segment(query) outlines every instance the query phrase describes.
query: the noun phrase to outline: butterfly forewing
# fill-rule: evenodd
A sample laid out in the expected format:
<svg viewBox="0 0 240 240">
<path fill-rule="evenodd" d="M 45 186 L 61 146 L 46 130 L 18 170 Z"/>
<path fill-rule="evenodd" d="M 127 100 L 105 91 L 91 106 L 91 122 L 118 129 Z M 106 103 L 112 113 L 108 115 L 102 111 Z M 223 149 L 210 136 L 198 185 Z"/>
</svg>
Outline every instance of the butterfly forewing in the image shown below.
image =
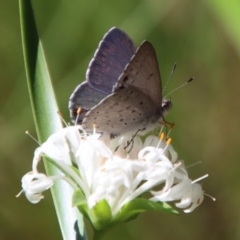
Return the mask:
<svg viewBox="0 0 240 240">
<path fill-rule="evenodd" d="M 136 49 L 131 39 L 121 30 L 116 28 L 112 28 L 104 37 L 100 43 L 98 48 L 94 55 L 94 57 L 91 61 L 88 69 L 86 78 L 91 85 L 95 88 L 108 94 L 112 93 L 112 87 L 117 81 L 119 77 L 122 73 L 124 69 L 129 62 L 131 58 L 135 53 Z"/>
<path fill-rule="evenodd" d="M 70 115 L 74 122 L 77 116 L 77 112 L 78 108 L 82 109 L 80 114 L 78 117 L 78 123 L 82 124 L 81 123 L 87 111 L 93 107 L 110 94 L 112 93 L 113 86 L 117 81 L 119 77 L 122 73 L 125 67 L 129 62 L 131 58 L 134 54 L 136 49 L 131 39 L 121 30 L 116 28 L 112 28 L 105 35 L 100 43 L 98 48 L 95 53 L 93 58 L 90 63 L 86 75 L 86 81 L 79 85 L 74 91 L 70 97 L 69 103 Z"/>
<path fill-rule="evenodd" d="M 126 67 L 123 73 L 120 77 L 118 82 L 116 84 L 114 90 L 116 92 L 124 85 L 129 85 L 133 86 L 150 98 L 151 98 L 156 107 L 159 111 L 161 110 L 162 96 L 162 90 L 160 74 L 157 60 L 155 51 L 151 43 L 145 40 L 137 50 L 136 54 L 134 55 L 129 63 Z"/>
</svg>

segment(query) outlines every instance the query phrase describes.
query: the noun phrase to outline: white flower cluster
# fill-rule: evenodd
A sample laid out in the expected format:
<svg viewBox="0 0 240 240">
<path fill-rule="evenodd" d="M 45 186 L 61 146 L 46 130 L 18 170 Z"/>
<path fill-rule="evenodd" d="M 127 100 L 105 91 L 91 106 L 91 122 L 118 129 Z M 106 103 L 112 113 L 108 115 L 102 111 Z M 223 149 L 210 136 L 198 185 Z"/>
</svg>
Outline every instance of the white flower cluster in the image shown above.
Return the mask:
<svg viewBox="0 0 240 240">
<path fill-rule="evenodd" d="M 104 199 L 106 200 L 111 208 L 112 216 L 116 216 L 119 211 L 125 204 L 147 192 L 151 193 L 149 200 L 157 202 L 179 201 L 175 204 L 179 208 L 183 208 L 185 212 L 190 212 L 200 205 L 204 197 L 203 191 L 200 185 L 191 181 L 188 177 L 187 171 L 182 162 L 178 160 L 178 155 L 170 144 L 171 140 L 164 140 L 164 136 L 159 139 L 154 136 L 149 136 L 143 144 L 138 135 L 134 139 L 133 147 L 128 154 L 123 147 L 124 137 L 119 140 L 109 147 L 107 145 L 98 134 L 87 135 L 80 126 L 69 126 L 50 136 L 47 141 L 40 146 L 35 152 L 33 162 L 32 171 L 26 174 L 22 179 L 22 187 L 29 201 L 33 203 L 37 203 L 43 198 L 42 193 L 53 185 L 55 180 L 60 178 L 68 181 L 76 191 L 79 187 L 84 194 L 89 208 L 91 209 L 95 204 Z M 37 165 L 42 156 L 46 156 L 56 163 L 63 172 L 62 176 L 47 176 L 38 172 Z M 78 167 L 79 174 L 74 171 L 69 165 L 70 160 Z M 162 187 L 159 191 L 153 189 Z"/>
</svg>

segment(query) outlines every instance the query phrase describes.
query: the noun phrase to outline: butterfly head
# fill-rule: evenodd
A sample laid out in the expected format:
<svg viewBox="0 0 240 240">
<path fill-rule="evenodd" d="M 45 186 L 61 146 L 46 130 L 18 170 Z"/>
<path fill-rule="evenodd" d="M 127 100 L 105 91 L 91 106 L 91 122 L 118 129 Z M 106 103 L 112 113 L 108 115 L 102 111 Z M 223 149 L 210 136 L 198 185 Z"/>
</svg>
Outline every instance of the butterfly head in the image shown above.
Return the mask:
<svg viewBox="0 0 240 240">
<path fill-rule="evenodd" d="M 171 108 L 172 106 L 172 104 L 171 99 L 163 99 L 162 102 L 162 111 L 163 115 L 167 114 Z"/>
</svg>

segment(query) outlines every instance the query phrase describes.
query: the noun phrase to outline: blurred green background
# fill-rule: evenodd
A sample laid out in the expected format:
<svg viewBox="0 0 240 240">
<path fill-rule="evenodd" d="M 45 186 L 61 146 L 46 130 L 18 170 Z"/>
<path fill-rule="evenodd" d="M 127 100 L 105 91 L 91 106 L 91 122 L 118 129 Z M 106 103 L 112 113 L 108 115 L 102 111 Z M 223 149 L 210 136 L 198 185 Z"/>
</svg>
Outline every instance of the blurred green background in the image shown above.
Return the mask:
<svg viewBox="0 0 240 240">
<path fill-rule="evenodd" d="M 172 94 L 171 98 L 174 106 L 166 120 L 177 124 L 171 135 L 173 139 L 173 146 L 188 166 L 200 161 L 201 163 L 189 169 L 190 178 L 195 179 L 208 172 L 210 177 L 202 181 L 205 192 L 217 198 L 216 203 L 207 197 L 201 206 L 192 213 L 177 216 L 147 212 L 141 215 L 137 220 L 116 227 L 107 234 L 105 239 L 131 239 L 135 240 L 176 239 L 180 240 L 187 239 L 201 240 L 240 239 L 240 150 L 239 146 L 240 138 L 239 130 L 240 110 L 240 0 L 218 0 L 205 1 L 175 0 L 124 0 L 120 1 L 106 0 L 83 1 L 79 0 L 33 0 L 33 5 L 38 28 L 43 44 L 60 111 L 68 122 L 69 116 L 67 107 L 69 97 L 75 87 L 84 79 L 87 66 L 104 34 L 113 26 L 121 28 L 131 37 L 137 46 L 145 39 L 149 40 L 156 49 L 162 77 L 163 85 L 169 75 L 174 61 L 179 65 L 166 92 L 170 91 L 194 75 L 195 81 L 186 87 Z M 23 195 L 16 200 L 15 196 L 21 189 L 21 177 L 30 170 L 33 153 L 38 145 L 23 133 L 28 130 L 35 136 L 34 126 L 28 93 L 23 61 L 20 31 L 18 1 L 8 1 L 0 0 L 0 79 L 1 83 L 0 94 L 0 135 L 0 239 L 61 239 L 60 233 L 50 193 L 45 192 L 45 199 L 36 205 L 30 204 Z"/>
</svg>

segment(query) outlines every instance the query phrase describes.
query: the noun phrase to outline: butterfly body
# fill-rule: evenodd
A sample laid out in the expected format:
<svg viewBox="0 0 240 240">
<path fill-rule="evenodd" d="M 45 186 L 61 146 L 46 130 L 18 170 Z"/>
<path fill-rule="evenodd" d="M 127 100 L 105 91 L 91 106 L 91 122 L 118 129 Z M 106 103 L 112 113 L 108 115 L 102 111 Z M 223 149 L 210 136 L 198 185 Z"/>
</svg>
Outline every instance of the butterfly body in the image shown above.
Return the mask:
<svg viewBox="0 0 240 240">
<path fill-rule="evenodd" d="M 95 54 L 93 59 L 87 72 L 87 80 L 78 86 L 70 98 L 69 106 L 72 119 L 75 121 L 76 117 L 76 109 L 81 107 L 82 111 L 79 117 L 79 122 L 87 130 L 91 130 L 94 123 L 98 132 L 108 133 L 112 136 L 116 136 L 128 132 L 134 132 L 148 130 L 160 125 L 164 115 L 171 107 L 171 100 L 162 100 L 162 89 L 160 75 L 155 51 L 151 43 L 144 41 L 137 50 L 135 48 L 131 40 L 126 34 L 117 28 L 112 28 L 105 36 L 100 44 L 99 48 Z M 97 78 L 99 74 L 102 78 Z"/>
</svg>

